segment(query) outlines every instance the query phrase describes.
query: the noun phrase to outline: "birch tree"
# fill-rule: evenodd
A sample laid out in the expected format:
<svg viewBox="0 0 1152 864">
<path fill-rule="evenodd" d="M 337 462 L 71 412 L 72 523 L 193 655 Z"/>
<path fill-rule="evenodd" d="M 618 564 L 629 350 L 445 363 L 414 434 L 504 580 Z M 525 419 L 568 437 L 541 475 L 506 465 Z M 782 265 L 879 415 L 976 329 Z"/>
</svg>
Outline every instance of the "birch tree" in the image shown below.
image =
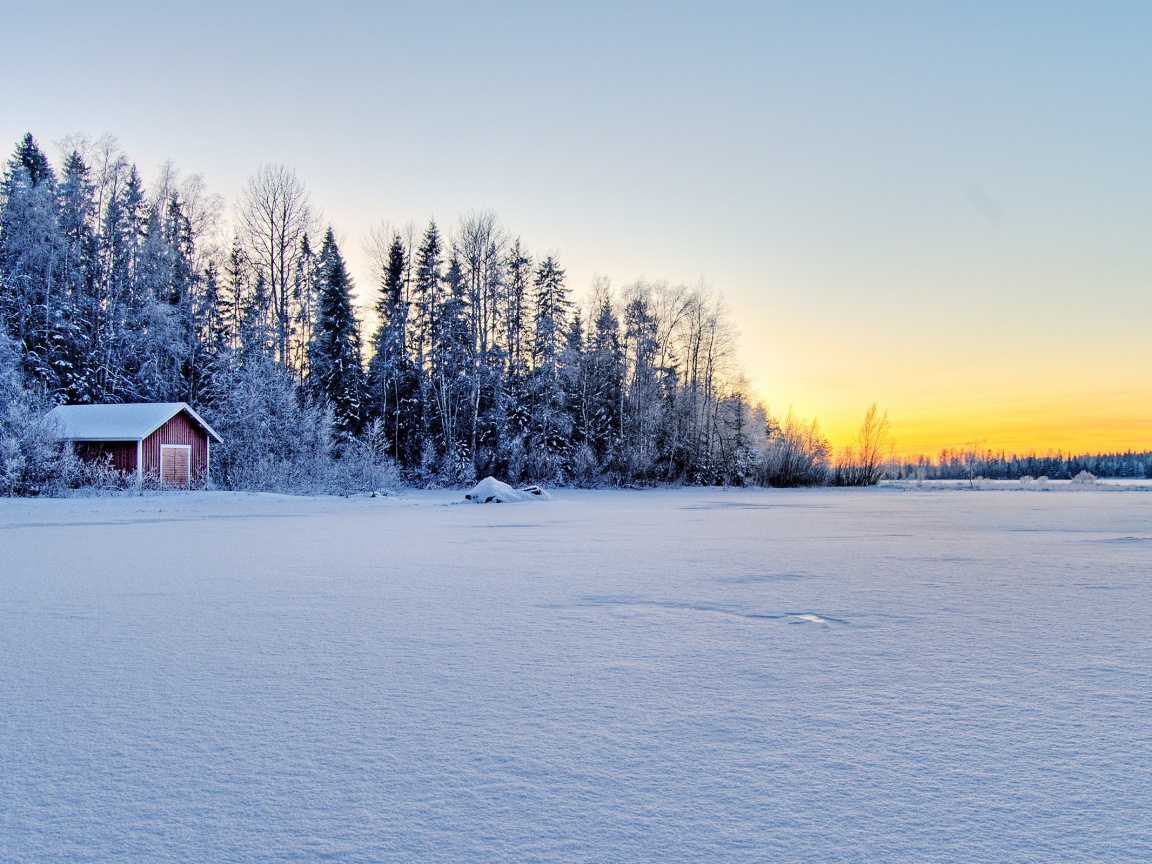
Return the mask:
<svg viewBox="0 0 1152 864">
<path fill-rule="evenodd" d="M 310 334 L 300 331 L 298 324 L 302 310 L 293 307 L 293 291 L 302 264 L 303 240 L 308 233 L 316 233 L 317 214 L 305 185 L 292 170 L 282 165 L 265 165 L 250 177 L 240 193 L 237 208 L 237 219 L 245 242 L 249 261 L 264 277 L 272 314 L 273 336 L 277 361 L 286 366 L 292 365 L 291 357 L 294 340 L 307 339 Z"/>
</svg>

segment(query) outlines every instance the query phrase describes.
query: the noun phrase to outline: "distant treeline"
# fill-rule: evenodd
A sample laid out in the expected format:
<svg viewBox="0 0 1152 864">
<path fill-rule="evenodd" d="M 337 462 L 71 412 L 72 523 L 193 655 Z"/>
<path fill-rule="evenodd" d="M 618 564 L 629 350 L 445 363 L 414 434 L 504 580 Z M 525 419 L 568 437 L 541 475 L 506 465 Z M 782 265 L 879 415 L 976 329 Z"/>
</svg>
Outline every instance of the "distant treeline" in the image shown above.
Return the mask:
<svg viewBox="0 0 1152 864">
<path fill-rule="evenodd" d="M 467 213 L 451 225 L 378 226 L 365 244 L 375 269 L 370 291 L 375 319 L 364 333 L 353 303 L 353 286 L 334 229 L 325 226 L 302 181 L 288 168 L 267 165 L 250 178 L 226 219 L 223 199 L 208 193 L 199 175 L 182 177 L 169 163 L 148 184 L 112 137 L 68 141 L 58 170 L 31 135 L 26 135 L 5 167 L 0 194 L 0 485 L 11 494 L 82 481 L 62 467 L 37 419 L 51 404 L 186 401 L 211 421 L 226 442 L 213 452 L 213 481 L 227 488 L 340 491 L 398 481 L 420 485 L 465 484 L 490 474 L 511 482 L 594 485 L 666 483 L 787 485 L 876 482 L 876 448 L 853 448 L 838 465 L 816 424 L 789 417 L 774 419 L 750 399 L 736 359 L 736 332 L 721 296 L 709 286 L 638 281 L 617 289 L 601 278 L 577 304 L 557 253 L 534 254 L 489 211 Z"/>
<path fill-rule="evenodd" d="M 889 466 L 889 475 L 896 479 L 972 479 L 976 477 L 1017 480 L 1025 477 L 1057 479 L 1070 479 L 1084 470 L 1098 477 L 1121 478 L 1152 478 L 1152 452 L 1068 455 L 1059 452 L 1042 456 L 1034 454 L 1021 455 L 975 449 L 946 450 L 936 458 L 922 457 L 914 461 L 900 461 Z"/>
</svg>

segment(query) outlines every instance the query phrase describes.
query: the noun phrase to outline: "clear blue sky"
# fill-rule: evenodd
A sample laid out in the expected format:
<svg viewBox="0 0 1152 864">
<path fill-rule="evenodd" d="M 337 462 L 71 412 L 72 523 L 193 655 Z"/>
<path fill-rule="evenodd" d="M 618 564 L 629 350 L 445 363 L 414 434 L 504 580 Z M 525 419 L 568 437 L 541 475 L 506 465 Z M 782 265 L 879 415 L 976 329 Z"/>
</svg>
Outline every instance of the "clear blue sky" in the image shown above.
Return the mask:
<svg viewBox="0 0 1152 864">
<path fill-rule="evenodd" d="M 691 282 L 702 274 L 727 294 L 743 334 L 742 357 L 757 390 L 778 411 L 791 403 L 842 439 L 870 401 L 888 405 L 905 449 L 928 449 L 982 438 L 1009 447 L 1152 445 L 1152 3 L 567 4 L 0 3 L 5 43 L 0 54 L 0 146 L 9 150 L 26 130 L 48 144 L 72 132 L 115 133 L 147 177 L 167 157 L 231 200 L 247 175 L 264 162 L 284 162 L 298 171 L 360 265 L 359 239 L 377 219 L 451 222 L 463 210 L 492 206 L 535 252 L 557 250 L 578 293 L 600 272 L 621 284 L 641 276 Z"/>
</svg>

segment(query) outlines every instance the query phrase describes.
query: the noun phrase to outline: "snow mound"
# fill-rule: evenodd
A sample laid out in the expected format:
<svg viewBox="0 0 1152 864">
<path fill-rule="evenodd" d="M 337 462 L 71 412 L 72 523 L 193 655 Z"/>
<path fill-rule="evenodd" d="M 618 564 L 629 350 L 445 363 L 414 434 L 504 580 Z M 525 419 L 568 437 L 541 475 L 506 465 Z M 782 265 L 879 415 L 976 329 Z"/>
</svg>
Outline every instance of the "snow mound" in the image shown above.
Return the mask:
<svg viewBox="0 0 1152 864">
<path fill-rule="evenodd" d="M 521 490 L 515 490 L 509 485 L 489 476 L 484 479 L 465 495 L 465 500 L 477 503 L 507 503 L 522 502 L 534 500 L 551 500 L 551 496 L 539 486 L 528 486 Z"/>
<path fill-rule="evenodd" d="M 510 486 L 490 476 L 481 481 L 465 495 L 465 500 L 471 501 L 475 503 L 508 503 L 524 501 L 524 497 Z"/>
</svg>

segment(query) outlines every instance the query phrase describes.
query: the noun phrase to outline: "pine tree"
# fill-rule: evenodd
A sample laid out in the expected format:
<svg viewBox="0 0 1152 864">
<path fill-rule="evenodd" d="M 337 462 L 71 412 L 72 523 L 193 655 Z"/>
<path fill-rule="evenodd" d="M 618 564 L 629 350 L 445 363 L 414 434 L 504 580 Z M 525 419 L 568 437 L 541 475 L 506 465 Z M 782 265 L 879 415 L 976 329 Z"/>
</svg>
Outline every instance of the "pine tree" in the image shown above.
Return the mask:
<svg viewBox="0 0 1152 864">
<path fill-rule="evenodd" d="M 373 355 L 369 365 L 368 382 L 372 413 L 382 421 L 391 445 L 392 457 L 398 461 L 402 458 L 402 452 L 409 457 L 419 452 L 419 447 L 412 448 L 410 443 L 417 433 L 418 414 L 415 410 L 417 398 L 415 369 L 406 351 L 408 307 L 405 297 L 405 283 L 409 270 L 408 255 L 402 238 L 398 232 L 391 241 L 388 262 L 376 308 L 379 323 L 373 338 Z"/>
<path fill-rule="evenodd" d="M 504 310 L 504 334 L 509 376 L 513 378 L 522 375 L 526 366 L 524 334 L 532 276 L 533 260 L 522 248 L 520 239 L 516 237 L 506 259 L 507 287 Z"/>
<path fill-rule="evenodd" d="M 438 228 L 434 220 L 429 223 L 416 256 L 416 269 L 413 300 L 415 307 L 415 354 L 417 366 L 423 370 L 425 353 L 435 339 L 435 327 L 439 310 L 442 275 L 442 244 Z"/>
<path fill-rule="evenodd" d="M 468 449 L 469 430 L 462 428 L 470 417 L 472 357 L 473 345 L 471 340 L 467 288 L 458 255 L 454 249 L 444 279 L 444 296 L 439 308 L 434 329 L 435 337 L 429 359 L 429 374 L 436 411 L 436 427 L 440 438 L 441 474 L 446 480 L 469 482 L 472 469 L 471 454 Z"/>
<path fill-rule="evenodd" d="M 274 347 L 272 339 L 271 314 L 271 303 L 263 273 L 257 273 L 251 296 L 243 304 L 238 339 L 242 363 L 254 362 L 258 358 L 270 358 Z"/>
<path fill-rule="evenodd" d="M 352 283 L 334 237 L 333 230 L 328 228 L 318 261 L 318 271 L 320 275 L 316 324 L 308 354 L 310 366 L 309 377 L 313 393 L 332 408 L 337 435 L 346 438 L 359 432 L 365 418 L 364 401 L 365 387 L 359 331 L 351 300 Z"/>
<path fill-rule="evenodd" d="M 536 272 L 534 283 L 535 294 L 534 298 L 535 308 L 533 353 L 534 367 L 554 377 L 559 353 L 562 348 L 568 313 L 572 304 L 568 298 L 568 290 L 564 283 L 565 273 L 553 256 L 549 255 L 541 263 Z"/>
<path fill-rule="evenodd" d="M 560 376 L 560 354 L 563 349 L 568 313 L 571 306 L 564 281 L 565 273 L 550 254 L 539 264 L 534 281 L 535 318 L 534 323 L 533 358 L 534 364 L 530 379 L 532 426 L 529 455 L 529 467 L 536 480 L 558 483 L 564 479 L 564 462 L 571 443 L 571 418 L 565 408 L 565 396 Z"/>
<path fill-rule="evenodd" d="M 50 186 L 55 184 L 55 175 L 45 155 L 30 133 L 25 134 L 14 154 L 13 161 L 24 169 L 32 186 L 38 186 L 45 182 Z"/>
<path fill-rule="evenodd" d="M 59 188 L 60 226 L 64 241 L 64 255 L 62 263 L 62 277 L 69 298 L 65 318 L 61 321 L 62 356 L 60 361 L 62 394 L 69 402 L 91 402 L 98 397 L 93 370 L 99 360 L 94 352 L 99 341 L 100 309 L 97 268 L 97 240 L 94 229 L 95 211 L 94 189 L 89 177 L 88 167 L 75 150 L 66 159 Z"/>
<path fill-rule="evenodd" d="M 224 347 L 238 348 L 245 305 L 248 298 L 249 267 L 239 238 L 234 235 L 225 269 L 225 285 L 219 302 L 220 340 Z"/>
<path fill-rule="evenodd" d="M 309 235 L 306 231 L 301 239 L 298 264 L 293 279 L 292 300 L 291 307 L 294 311 L 295 319 L 289 325 L 291 365 L 302 373 L 306 372 L 306 350 L 309 339 L 315 328 L 316 306 L 322 277 L 316 256 L 311 246 Z"/>
<path fill-rule="evenodd" d="M 622 420 L 624 389 L 624 361 L 620 338 L 620 326 L 610 298 L 605 295 L 599 303 L 591 334 L 587 358 L 589 398 L 588 440 L 602 464 L 610 463 L 622 434 Z"/>
<path fill-rule="evenodd" d="M 69 291 L 63 274 L 66 243 L 60 228 L 55 174 L 31 134 L 27 134 L 17 147 L 0 184 L 0 316 L 8 333 L 18 344 L 24 370 L 30 380 L 54 393 L 60 393 L 69 375 L 61 361 L 65 362 L 64 335 L 69 319 Z"/>
</svg>

